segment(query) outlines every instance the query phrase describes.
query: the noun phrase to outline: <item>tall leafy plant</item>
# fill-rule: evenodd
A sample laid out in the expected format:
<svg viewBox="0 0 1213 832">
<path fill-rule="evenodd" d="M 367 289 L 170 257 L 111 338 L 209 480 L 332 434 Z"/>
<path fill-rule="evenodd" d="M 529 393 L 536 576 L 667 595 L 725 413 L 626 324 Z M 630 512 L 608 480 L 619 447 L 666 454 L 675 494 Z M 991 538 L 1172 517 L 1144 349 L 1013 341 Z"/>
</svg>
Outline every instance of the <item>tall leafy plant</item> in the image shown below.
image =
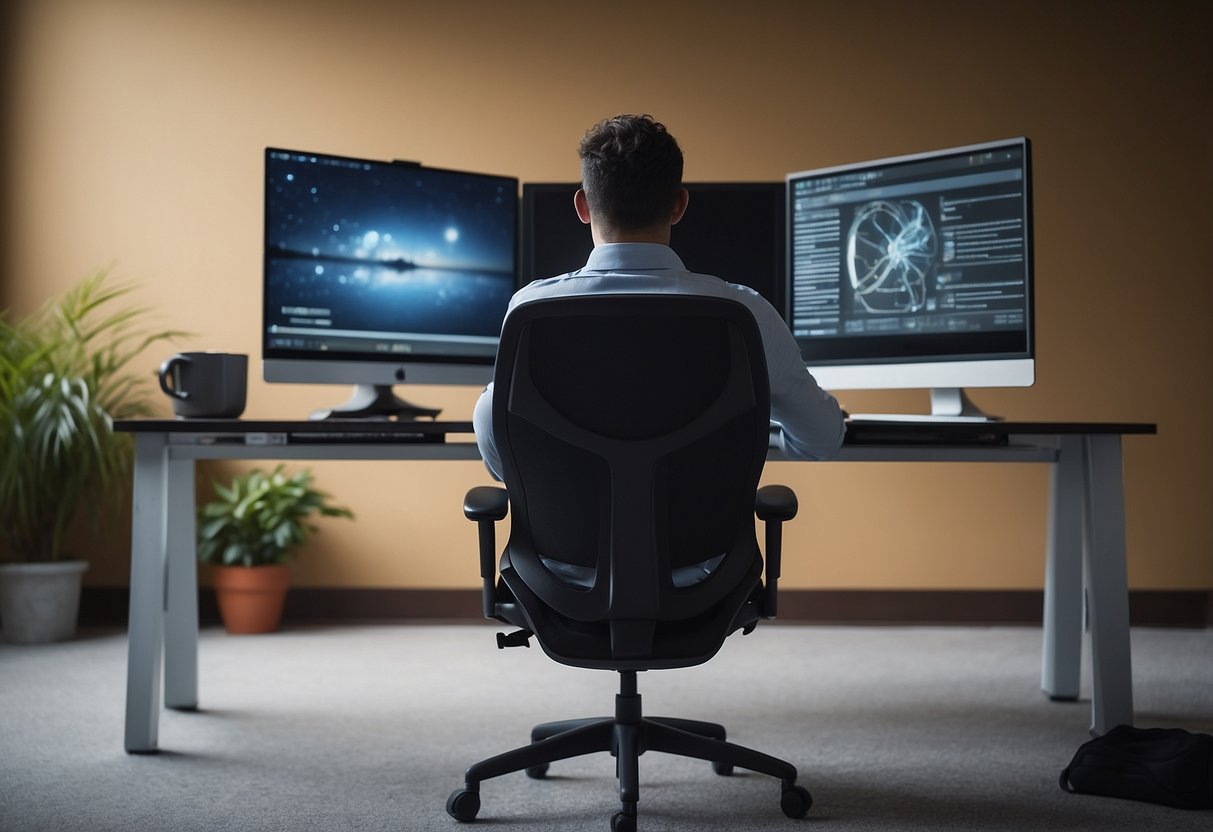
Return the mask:
<svg viewBox="0 0 1213 832">
<path fill-rule="evenodd" d="M 31 315 L 12 321 L 8 311 L 0 312 L 0 535 L 6 542 L 9 556 L 21 561 L 53 561 L 63 558 L 64 537 L 73 520 L 82 513 L 95 521 L 117 504 L 133 460 L 130 436 L 113 432 L 113 421 L 149 414 L 149 374 L 136 374 L 128 365 L 150 345 L 183 334 L 168 330 L 148 331 L 149 308 L 130 304 L 134 284 L 113 282 L 103 270 L 50 301 Z"/>
</svg>

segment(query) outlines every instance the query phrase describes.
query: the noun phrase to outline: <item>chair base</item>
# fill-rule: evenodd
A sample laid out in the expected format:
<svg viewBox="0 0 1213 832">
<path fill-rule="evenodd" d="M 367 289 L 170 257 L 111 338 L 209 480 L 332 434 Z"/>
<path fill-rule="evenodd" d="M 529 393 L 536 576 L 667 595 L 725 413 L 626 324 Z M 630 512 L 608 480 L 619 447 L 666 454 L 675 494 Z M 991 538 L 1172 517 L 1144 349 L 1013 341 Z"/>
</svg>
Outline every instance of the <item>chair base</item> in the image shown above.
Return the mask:
<svg viewBox="0 0 1213 832">
<path fill-rule="evenodd" d="M 620 671 L 621 687 L 613 717 L 568 720 L 537 725 L 532 731 L 532 743 L 475 763 L 465 772 L 465 788 L 453 793 L 447 803 L 447 812 L 458 821 L 472 821 L 480 809 L 479 788 L 481 781 L 522 770 L 532 777 L 543 778 L 552 762 L 597 752 L 609 752 L 616 760 L 621 809 L 611 819 L 612 832 L 634 831 L 639 793 L 638 757 L 647 751 L 657 751 L 710 761 L 717 774 L 728 776 L 736 766 L 775 777 L 781 781 L 781 808 L 788 817 L 803 818 L 813 803 L 807 790 L 796 785 L 797 769 L 784 760 L 726 741 L 726 732 L 722 725 L 694 720 L 642 716 L 640 695 L 636 691 L 636 671 Z"/>
</svg>

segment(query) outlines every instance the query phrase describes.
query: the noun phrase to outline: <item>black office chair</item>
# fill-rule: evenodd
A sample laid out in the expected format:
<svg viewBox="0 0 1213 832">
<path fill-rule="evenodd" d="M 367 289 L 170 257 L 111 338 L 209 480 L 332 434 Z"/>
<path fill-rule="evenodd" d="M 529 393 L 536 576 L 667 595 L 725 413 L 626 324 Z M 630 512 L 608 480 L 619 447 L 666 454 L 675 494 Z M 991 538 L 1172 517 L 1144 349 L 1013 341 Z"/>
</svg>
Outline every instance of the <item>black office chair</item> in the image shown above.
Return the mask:
<svg viewBox="0 0 1213 832">
<path fill-rule="evenodd" d="M 506 489 L 482 486 L 468 492 L 464 514 L 478 523 L 485 616 L 522 628 L 510 635 L 498 634 L 498 647 L 523 645 L 533 635 L 552 660 L 572 666 L 616 670 L 622 679 L 614 717 L 551 722 L 534 728 L 531 743 L 468 767 L 465 787 L 450 795 L 446 811 L 458 821 L 473 821 L 480 808 L 479 783 L 516 770 L 541 779 L 552 762 L 596 751 L 616 756 L 621 810 L 610 819 L 612 832 L 634 832 L 638 794 L 638 757 L 648 750 L 708 760 L 721 776 L 739 767 L 780 778 L 782 811 L 791 818 L 804 817 L 813 802 L 791 763 L 726 741 L 723 726 L 699 721 L 642 716 L 636 671 L 694 666 L 708 661 L 735 630 L 748 631 L 776 612 L 782 522 L 796 515 L 796 496 L 785 486 L 758 487 L 769 438 L 769 390 L 762 342 L 752 314 L 740 303 L 718 298 L 647 294 L 578 296 L 535 301 L 517 307 L 506 320 L 498 353 L 492 418 Z M 495 523 L 507 514 L 507 494 L 512 513 L 510 537 L 496 569 Z M 766 582 L 754 525 L 754 511 L 766 524 Z"/>
</svg>

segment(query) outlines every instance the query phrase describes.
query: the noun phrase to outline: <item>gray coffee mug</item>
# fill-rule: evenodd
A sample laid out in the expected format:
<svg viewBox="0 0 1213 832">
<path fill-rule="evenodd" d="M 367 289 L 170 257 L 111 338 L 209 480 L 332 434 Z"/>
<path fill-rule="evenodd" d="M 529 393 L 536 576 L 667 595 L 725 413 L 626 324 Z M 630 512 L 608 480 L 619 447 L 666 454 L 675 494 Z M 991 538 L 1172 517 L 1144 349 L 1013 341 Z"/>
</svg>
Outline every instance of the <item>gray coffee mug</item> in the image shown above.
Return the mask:
<svg viewBox="0 0 1213 832">
<path fill-rule="evenodd" d="M 217 352 L 186 352 L 177 354 L 162 362 L 159 371 L 159 382 L 162 390 L 171 397 L 174 414 L 182 418 L 238 418 L 244 410 L 246 402 L 248 355 Z"/>
</svg>

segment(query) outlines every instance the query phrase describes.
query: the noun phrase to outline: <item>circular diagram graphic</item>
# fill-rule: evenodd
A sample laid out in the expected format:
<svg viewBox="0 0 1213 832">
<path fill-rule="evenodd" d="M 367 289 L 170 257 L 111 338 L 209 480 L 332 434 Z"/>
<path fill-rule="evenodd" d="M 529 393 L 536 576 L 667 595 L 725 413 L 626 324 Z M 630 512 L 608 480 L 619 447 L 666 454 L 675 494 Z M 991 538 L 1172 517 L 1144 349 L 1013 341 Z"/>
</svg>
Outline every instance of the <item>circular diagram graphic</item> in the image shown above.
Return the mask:
<svg viewBox="0 0 1213 832">
<path fill-rule="evenodd" d="M 912 200 L 896 202 L 882 200 L 869 203 L 857 211 L 850 227 L 847 242 L 847 266 L 851 285 L 857 299 L 867 311 L 880 314 L 898 314 L 917 311 L 924 305 L 926 298 L 926 280 L 937 253 L 937 236 L 930 218 L 922 204 Z"/>
</svg>

